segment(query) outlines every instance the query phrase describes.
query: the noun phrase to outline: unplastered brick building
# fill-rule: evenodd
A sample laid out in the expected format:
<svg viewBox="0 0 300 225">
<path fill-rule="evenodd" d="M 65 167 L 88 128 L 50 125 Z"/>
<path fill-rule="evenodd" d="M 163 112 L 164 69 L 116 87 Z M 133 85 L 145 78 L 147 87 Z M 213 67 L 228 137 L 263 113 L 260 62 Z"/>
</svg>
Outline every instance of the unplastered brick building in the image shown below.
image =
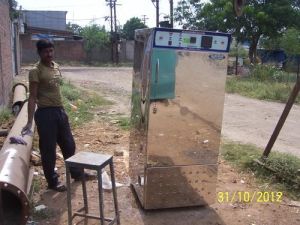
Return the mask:
<svg viewBox="0 0 300 225">
<path fill-rule="evenodd" d="M 9 5 L 8 0 L 0 0 L 0 108 L 8 104 L 11 90 L 12 89 L 14 72 L 13 74 L 13 59 L 11 37 L 12 39 L 11 32 L 11 25 Z"/>
</svg>

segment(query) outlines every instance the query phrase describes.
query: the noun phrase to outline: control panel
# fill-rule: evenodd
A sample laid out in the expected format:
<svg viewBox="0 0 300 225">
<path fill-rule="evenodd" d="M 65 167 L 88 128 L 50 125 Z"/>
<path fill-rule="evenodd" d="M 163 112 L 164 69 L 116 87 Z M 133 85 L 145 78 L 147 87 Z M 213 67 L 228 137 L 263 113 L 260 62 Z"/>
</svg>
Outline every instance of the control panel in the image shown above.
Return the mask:
<svg viewBox="0 0 300 225">
<path fill-rule="evenodd" d="M 154 47 L 185 49 L 189 49 L 201 51 L 201 50 L 228 52 L 230 43 L 230 34 L 213 32 L 192 31 L 184 30 L 176 30 L 170 29 L 156 28 L 155 32 Z"/>
</svg>

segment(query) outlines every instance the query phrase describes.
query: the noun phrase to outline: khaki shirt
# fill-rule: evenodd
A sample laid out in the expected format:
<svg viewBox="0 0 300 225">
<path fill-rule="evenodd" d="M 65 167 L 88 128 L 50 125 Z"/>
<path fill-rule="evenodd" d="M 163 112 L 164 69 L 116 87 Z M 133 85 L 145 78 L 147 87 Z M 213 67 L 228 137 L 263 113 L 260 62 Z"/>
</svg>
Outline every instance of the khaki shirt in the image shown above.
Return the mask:
<svg viewBox="0 0 300 225">
<path fill-rule="evenodd" d="M 44 65 L 40 62 L 37 62 L 34 67 L 29 73 L 29 82 L 37 82 L 38 84 L 37 97 L 37 103 L 38 107 L 42 108 L 47 107 L 61 107 L 63 106 L 62 99 L 60 91 L 60 84 L 62 83 L 62 79 L 61 72 L 60 72 L 58 64 L 57 65 L 54 61 L 53 63 L 53 67 L 49 67 Z"/>
</svg>

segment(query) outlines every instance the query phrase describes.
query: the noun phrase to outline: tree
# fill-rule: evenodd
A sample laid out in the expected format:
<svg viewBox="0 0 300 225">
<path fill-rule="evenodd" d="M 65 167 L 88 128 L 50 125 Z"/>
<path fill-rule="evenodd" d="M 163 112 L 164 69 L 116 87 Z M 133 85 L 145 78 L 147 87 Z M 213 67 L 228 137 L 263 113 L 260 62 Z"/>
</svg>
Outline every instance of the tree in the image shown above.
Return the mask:
<svg viewBox="0 0 300 225">
<path fill-rule="evenodd" d="M 284 33 L 281 39 L 281 46 L 287 54 L 291 56 L 300 54 L 300 31 L 294 28 L 290 28 Z"/>
<path fill-rule="evenodd" d="M 277 37 L 287 28 L 299 24 L 300 12 L 299 7 L 297 7 L 297 0 L 247 0 L 242 16 L 236 19 L 233 9 L 233 4 L 232 0 L 212 0 L 208 3 L 201 3 L 201 0 L 180 0 L 175 11 L 175 19 L 181 24 L 189 28 L 194 28 L 208 30 L 228 32 L 232 33 L 236 37 L 238 41 L 250 41 L 249 56 L 251 63 L 255 62 L 257 46 L 259 41 L 262 36 L 266 37 Z"/>
<path fill-rule="evenodd" d="M 18 4 L 16 0 L 10 0 L 8 1 L 9 5 L 10 17 L 11 19 L 15 19 L 18 18 L 19 14 L 19 11 L 18 13 L 17 8 Z"/>
<path fill-rule="evenodd" d="M 260 44 L 264 49 L 269 50 L 276 50 L 281 48 L 281 36 L 269 37 L 263 37 L 265 36 L 261 37 L 259 45 Z"/>
<path fill-rule="evenodd" d="M 87 53 L 88 58 L 89 58 L 93 49 L 99 49 L 107 47 L 109 43 L 109 35 L 106 31 L 104 26 L 101 26 L 94 24 L 92 25 L 91 25 L 83 27 L 79 34 L 80 35 L 84 38 L 85 42 L 85 49 Z"/>
<path fill-rule="evenodd" d="M 297 61 L 297 78 L 299 78 L 300 62 L 300 31 L 294 28 L 290 28 L 292 29 L 288 29 L 283 35 L 281 39 L 281 46 L 284 50 L 288 56 L 292 57 L 296 57 Z"/>
<path fill-rule="evenodd" d="M 124 24 L 122 32 L 122 37 L 128 40 L 134 40 L 134 32 L 136 29 L 140 29 L 148 27 L 141 21 L 142 20 L 136 17 L 134 17 L 130 19 Z"/>
<path fill-rule="evenodd" d="M 82 31 L 83 28 L 79 25 L 74 23 L 68 22 L 66 28 L 68 31 L 72 31 L 73 33 L 74 34 L 79 35 Z"/>
</svg>

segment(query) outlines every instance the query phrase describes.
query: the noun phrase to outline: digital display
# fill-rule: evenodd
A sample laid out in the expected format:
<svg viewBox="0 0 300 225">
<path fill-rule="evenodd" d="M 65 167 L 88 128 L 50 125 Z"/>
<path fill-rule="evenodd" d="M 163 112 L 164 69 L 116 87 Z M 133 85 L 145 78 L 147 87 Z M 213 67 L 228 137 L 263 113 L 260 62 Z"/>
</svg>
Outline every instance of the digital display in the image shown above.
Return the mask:
<svg viewBox="0 0 300 225">
<path fill-rule="evenodd" d="M 213 37 L 211 36 L 202 36 L 201 41 L 201 48 L 207 48 L 205 49 L 210 48 L 212 47 L 212 43 Z"/>
<path fill-rule="evenodd" d="M 195 37 L 190 37 L 190 44 L 196 44 L 196 42 L 197 38 Z"/>
<path fill-rule="evenodd" d="M 154 47 L 160 48 L 189 49 L 196 51 L 217 51 L 228 52 L 228 48 L 230 39 L 230 36 L 226 34 L 209 32 L 184 31 L 178 30 L 171 32 L 167 30 L 160 30 L 160 28 L 156 28 L 158 29 L 155 34 Z"/>
</svg>

